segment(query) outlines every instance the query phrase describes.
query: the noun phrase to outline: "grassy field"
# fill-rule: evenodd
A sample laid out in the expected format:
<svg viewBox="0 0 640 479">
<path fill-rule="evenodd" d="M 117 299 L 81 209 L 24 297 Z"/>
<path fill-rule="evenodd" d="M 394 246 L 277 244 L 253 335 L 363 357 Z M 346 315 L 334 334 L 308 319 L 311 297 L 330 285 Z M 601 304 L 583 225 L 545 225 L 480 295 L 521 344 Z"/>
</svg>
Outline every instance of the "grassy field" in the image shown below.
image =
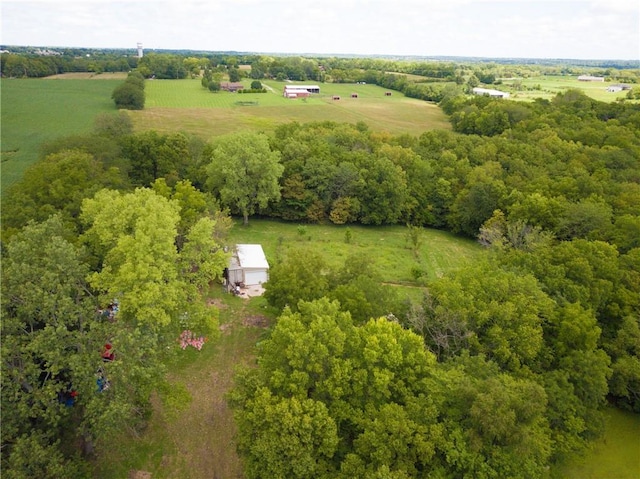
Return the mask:
<svg viewBox="0 0 640 479">
<path fill-rule="evenodd" d="M 2 192 L 10 185 L 22 177 L 24 170 L 38 159 L 38 151 L 43 142 L 62 136 L 89 131 L 92 127 L 95 116 L 100 112 L 116 112 L 111 96 L 112 91 L 122 81 L 114 79 L 96 79 L 88 80 L 83 78 L 66 80 L 48 79 L 0 79 L 1 101 L 1 139 L 2 174 L 1 182 Z"/>
<path fill-rule="evenodd" d="M 130 113 L 137 131 L 155 129 L 161 132 L 183 131 L 197 135 L 206 140 L 216 136 L 246 129 L 270 132 L 279 124 L 295 121 L 303 122 L 328 120 L 353 123 L 364 121 L 373 130 L 417 135 L 429 129 L 450 127 L 446 117 L 437 106 L 417 100 L 409 99 L 395 91 L 391 97 L 386 97 L 382 88 L 371 85 L 345 85 L 321 84 L 322 93 L 308 99 L 290 100 L 282 97 L 283 82 L 264 82 L 269 90 L 266 94 L 235 94 L 224 92 L 212 93 L 202 88 L 199 79 L 191 80 L 155 80 L 146 82 L 146 109 Z M 1 186 L 3 191 L 22 176 L 25 169 L 38 160 L 38 150 L 43 142 L 59 137 L 89 131 L 97 113 L 116 111 L 110 94 L 125 76 L 121 74 L 96 74 L 79 73 L 60 75 L 43 79 L 2 79 L 0 84 L 2 111 L 2 177 Z M 342 96 L 340 101 L 330 99 L 336 95 Z M 351 93 L 358 93 L 358 99 L 351 98 Z"/>
<path fill-rule="evenodd" d="M 418 135 L 427 130 L 437 128 L 450 129 L 447 118 L 436 105 L 408 98 L 394 91 L 391 97 L 384 96 L 385 89 L 374 85 L 334 84 L 321 84 L 321 93 L 306 99 L 287 99 L 282 96 L 283 82 L 265 81 L 268 92 L 260 94 L 241 94 L 224 92 L 212 93 L 201 87 L 200 80 L 163 80 L 146 82 L 146 93 L 147 97 L 145 110 L 131 113 L 136 130 L 153 129 L 159 131 L 187 131 L 208 140 L 212 137 L 246 129 L 270 132 L 279 124 L 290 122 L 331 121 L 355 123 L 363 120 L 374 131 L 387 131 L 393 134 L 406 133 Z M 351 93 L 357 93 L 359 98 L 351 98 Z M 332 100 L 332 96 L 340 96 L 341 100 Z M 248 87 L 250 81 L 244 80 Z"/>
<path fill-rule="evenodd" d="M 563 92 L 569 89 L 578 89 L 583 91 L 587 95 L 599 101 L 610 102 L 618 100 L 626 97 L 627 91 L 612 93 L 607 91 L 607 87 L 613 84 L 608 82 L 592 82 L 578 81 L 577 77 L 565 76 L 540 76 L 536 77 L 514 80 L 504 80 L 502 85 L 495 86 L 497 89 L 511 92 L 511 99 L 518 100 L 531 101 L 537 98 L 551 99 L 558 93 Z M 522 86 L 527 88 L 520 91 L 514 89 L 513 86 L 515 82 L 520 82 Z M 532 89 L 537 87 L 538 85 L 540 89 Z"/>
<path fill-rule="evenodd" d="M 615 409 L 610 407 L 606 412 L 606 427 L 604 436 L 594 443 L 591 450 L 582 457 L 573 459 L 555 470 L 555 477 L 566 479 L 640 479 L 640 415 Z"/>
<path fill-rule="evenodd" d="M 221 289 L 215 287 L 210 298 L 211 307 L 219 307 L 221 330 L 221 336 L 217 341 L 207 343 L 200 352 L 191 347 L 179 352 L 178 360 L 171 367 L 169 378 L 174 387 L 185 387 L 192 399 L 181 406 L 181 411 L 164 407 L 158 399 L 154 400 L 154 411 L 149 426 L 140 437 L 136 438 L 123 433 L 120 437 L 115 437 L 107 455 L 98 459 L 95 464 L 94 476 L 98 479 L 129 478 L 132 471 L 143 471 L 152 473 L 153 479 L 198 479 L 203 478 L 231 479 L 243 477 L 241 464 L 235 448 L 235 426 L 224 396 L 231 386 L 234 372 L 239 365 L 250 363 L 254 356 L 255 344 L 265 332 L 265 326 L 272 323 L 274 317 L 265 314 L 264 299 L 259 297 L 246 300 L 222 293 Z"/>
</svg>

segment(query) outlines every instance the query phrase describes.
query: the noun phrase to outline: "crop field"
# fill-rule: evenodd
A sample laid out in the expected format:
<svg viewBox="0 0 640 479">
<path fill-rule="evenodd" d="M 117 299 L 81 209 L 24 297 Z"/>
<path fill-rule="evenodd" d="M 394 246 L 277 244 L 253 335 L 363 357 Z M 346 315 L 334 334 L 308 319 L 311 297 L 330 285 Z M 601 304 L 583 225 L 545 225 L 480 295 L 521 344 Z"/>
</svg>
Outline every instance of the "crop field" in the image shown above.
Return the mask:
<svg viewBox="0 0 640 479">
<path fill-rule="evenodd" d="M 450 125 L 444 113 L 434 104 L 407 98 L 397 92 L 385 97 L 385 89 L 374 85 L 334 84 L 320 84 L 321 93 L 305 99 L 287 99 L 282 96 L 284 82 L 266 81 L 267 93 L 253 94 L 230 93 L 222 91 L 213 94 L 202 87 L 199 80 L 158 80 L 146 82 L 146 110 L 131 112 L 135 128 L 139 130 L 153 129 L 161 132 L 186 131 L 206 139 L 244 129 L 249 129 L 267 132 L 271 131 L 279 124 L 290 122 L 330 121 L 355 123 L 363 120 L 374 131 L 387 131 L 393 134 L 405 133 L 418 135 L 427 130 L 436 128 L 449 129 Z M 351 98 L 351 93 L 357 93 L 358 98 Z M 340 100 L 333 100 L 333 96 L 340 96 Z M 251 81 L 243 80 L 248 87 Z"/>
<path fill-rule="evenodd" d="M 576 76 L 543 76 L 519 79 L 515 80 L 503 80 L 503 84 L 495 87 L 497 89 L 511 92 L 511 99 L 527 101 L 531 101 L 537 98 L 550 99 L 556 96 L 557 93 L 563 92 L 569 89 L 578 89 L 583 91 L 587 95 L 599 101 L 610 102 L 618 100 L 626 97 L 627 91 L 615 92 L 607 92 L 607 87 L 615 83 L 607 82 L 592 82 L 578 81 Z M 523 90 L 516 90 L 513 85 L 518 83 L 522 84 Z"/>
<path fill-rule="evenodd" d="M 122 81 L 111 79 L 71 79 L 67 80 L 45 79 L 2 79 L 0 84 L 1 96 L 1 123 L 2 191 L 16 181 L 21 178 L 25 169 L 38 160 L 38 151 L 43 142 L 62 136 L 80 133 L 91 130 L 95 116 L 100 112 L 116 112 L 111 96 L 112 91 Z"/>
</svg>

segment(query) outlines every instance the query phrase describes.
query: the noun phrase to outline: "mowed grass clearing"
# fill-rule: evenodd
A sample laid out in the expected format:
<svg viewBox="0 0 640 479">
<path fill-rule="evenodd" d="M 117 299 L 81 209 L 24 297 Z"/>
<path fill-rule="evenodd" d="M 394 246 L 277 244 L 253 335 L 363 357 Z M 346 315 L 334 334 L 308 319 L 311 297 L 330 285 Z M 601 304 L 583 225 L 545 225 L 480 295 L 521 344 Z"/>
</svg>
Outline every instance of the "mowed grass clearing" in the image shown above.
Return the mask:
<svg viewBox="0 0 640 479">
<path fill-rule="evenodd" d="M 566 479 L 635 479 L 640 478 L 640 414 L 623 411 L 611 407 L 606 410 L 604 435 L 593 443 L 590 450 L 581 457 L 570 460 L 556 468 L 554 477 L 560 477 Z"/>
<path fill-rule="evenodd" d="M 407 228 L 403 226 L 371 226 L 353 225 L 345 226 L 289 223 L 262 219 L 250 219 L 248 226 L 243 226 L 239 219 L 230 233 L 229 244 L 244 243 L 256 243 L 262 245 L 268 260 L 271 264 L 286 255 L 289 250 L 302 249 L 318 252 L 332 269 L 341 267 L 349 256 L 356 254 L 363 254 L 370 258 L 380 272 L 383 282 L 393 284 L 415 286 L 411 271 L 413 267 L 419 266 L 425 270 L 428 279 L 433 279 L 477 261 L 486 255 L 486 251 L 475 241 L 435 229 L 422 229 L 421 244 L 416 258 L 407 240 Z M 344 240 L 348 229 L 351 238 L 349 244 Z"/>
<path fill-rule="evenodd" d="M 351 123 L 364 122 L 374 131 L 386 131 L 392 134 L 406 134 L 418 135 L 429 129 L 451 129 L 445 114 L 434 104 L 405 97 L 396 91 L 390 96 L 385 96 L 386 89 L 373 85 L 337 84 L 318 84 L 322 92 L 305 99 L 288 99 L 281 96 L 285 82 L 263 81 L 268 93 L 250 94 L 229 93 L 224 91 L 212 93 L 202 87 L 199 79 L 189 80 L 154 80 L 146 82 L 146 110 L 131 113 L 136 130 L 146 130 L 151 129 L 163 132 L 182 131 L 197 135 L 206 140 L 213 137 L 241 130 L 255 130 L 270 133 L 280 124 L 296 121 L 303 123 L 314 121 L 331 121 Z M 251 81 L 244 79 L 243 83 L 249 88 Z M 359 98 L 351 98 L 351 93 L 357 93 Z M 340 96 L 340 100 L 333 100 L 333 96 Z"/>
<path fill-rule="evenodd" d="M 97 113 L 117 111 L 111 97 L 112 90 L 122 81 L 114 79 L 70 79 L 66 80 L 50 79 L 0 79 L 1 100 L 2 176 L 1 181 L 2 191 L 21 178 L 25 170 L 38 160 L 39 149 L 42 143 L 62 136 L 77 134 L 90 131 Z"/>
</svg>

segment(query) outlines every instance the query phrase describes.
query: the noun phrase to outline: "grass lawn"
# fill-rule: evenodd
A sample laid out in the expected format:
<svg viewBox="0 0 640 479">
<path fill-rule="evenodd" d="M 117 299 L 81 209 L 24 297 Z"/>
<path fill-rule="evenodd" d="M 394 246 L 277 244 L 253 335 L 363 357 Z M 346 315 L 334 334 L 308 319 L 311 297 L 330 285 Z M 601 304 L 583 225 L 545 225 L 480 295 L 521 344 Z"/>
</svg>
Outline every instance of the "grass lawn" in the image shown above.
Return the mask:
<svg viewBox="0 0 640 479">
<path fill-rule="evenodd" d="M 594 442 L 590 451 L 582 457 L 569 461 L 556 469 L 554 477 L 560 477 L 566 479 L 635 479 L 640 478 L 640 415 L 613 408 L 609 408 L 606 412 L 606 427 L 604 436 L 598 440 Z"/>
<path fill-rule="evenodd" d="M 1 97 L 1 137 L 2 173 L 1 183 L 2 191 L 22 177 L 24 170 L 38 160 L 39 148 L 43 142 L 63 136 L 85 132 L 91 130 L 95 116 L 102 112 L 115 112 L 116 108 L 111 98 L 112 91 L 122 81 L 115 79 L 72 79 L 63 81 L 55 79 L 1 79 L 0 83 Z"/>
<path fill-rule="evenodd" d="M 238 365 L 250 363 L 254 357 L 255 344 L 265 333 L 265 327 L 272 323 L 273 317 L 267 309 L 263 298 L 241 299 L 225 293 L 219 287 L 211 291 L 210 302 L 211 306 L 219 309 L 221 329 L 220 339 L 205 344 L 200 352 L 191 347 L 179 351 L 177 361 L 170 366 L 171 372 L 169 378 L 172 384 L 186 387 L 192 399 L 179 410 L 163 407 L 159 400 L 154 400 L 154 411 L 148 427 L 138 439 L 124 432 L 113 440 L 113 445 L 106 456 L 101 456 L 94 464 L 94 476 L 98 479 L 127 478 L 132 471 L 143 471 L 152 473 L 153 479 L 202 479 L 207 478 L 230 479 L 243 477 L 241 464 L 235 448 L 235 426 L 224 396 L 231 386 L 234 372 Z"/>
<path fill-rule="evenodd" d="M 417 135 L 427 130 L 436 128 L 449 129 L 449 124 L 445 115 L 437 106 L 423 101 L 408 98 L 394 91 L 391 97 L 385 97 L 383 88 L 373 85 L 320 84 L 321 93 L 305 99 L 287 99 L 282 96 L 284 82 L 264 81 L 268 93 L 245 94 L 222 92 L 212 93 L 202 88 L 199 79 L 191 80 L 155 80 L 146 82 L 146 110 L 131 113 L 135 128 L 139 130 L 153 129 L 161 132 L 183 131 L 195 134 L 205 139 L 245 129 L 269 132 L 280 124 L 289 122 L 332 121 L 353 123 L 364 121 L 372 130 L 389 132 L 393 134 L 407 133 Z M 340 96 L 342 100 L 332 100 L 332 96 Z M 357 93 L 359 98 L 351 98 L 351 93 Z M 248 87 L 251 81 L 243 80 Z"/>
<path fill-rule="evenodd" d="M 243 226 L 240 220 L 232 230 L 229 238 L 230 244 L 243 243 L 258 243 L 262 245 L 268 260 L 272 264 L 289 250 L 302 248 L 311 249 L 321 254 L 331 268 L 337 268 L 343 265 L 346 258 L 353 254 L 364 254 L 373 260 L 385 283 L 398 285 L 403 293 L 419 300 L 423 291 L 417 288 L 411 273 L 412 268 L 418 265 L 427 272 L 427 279 L 433 279 L 477 260 L 484 256 L 485 252 L 475 241 L 457 236 L 447 232 L 431 229 L 424 229 L 422 236 L 422 245 L 416 258 L 409 247 L 406 237 L 406 226 L 371 227 L 358 225 L 345 226 L 327 225 L 301 225 L 270 220 L 250 219 L 248 226 Z M 351 233 L 351 243 L 345 243 L 345 233 L 349 229 Z"/>
</svg>

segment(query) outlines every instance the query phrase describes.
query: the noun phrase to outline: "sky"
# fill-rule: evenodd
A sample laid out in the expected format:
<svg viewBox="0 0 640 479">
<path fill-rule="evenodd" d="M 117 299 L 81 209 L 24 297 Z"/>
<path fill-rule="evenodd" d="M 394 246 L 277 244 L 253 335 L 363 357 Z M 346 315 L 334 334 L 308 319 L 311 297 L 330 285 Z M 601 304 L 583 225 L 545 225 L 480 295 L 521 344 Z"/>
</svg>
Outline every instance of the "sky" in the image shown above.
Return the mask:
<svg viewBox="0 0 640 479">
<path fill-rule="evenodd" d="M 547 58 L 640 60 L 640 0 L 277 0 L 156 0 L 90 0 L 76 1 L 54 0 L 0 0 L 0 45 L 105 48 L 130 48 L 133 52 L 139 41 L 146 51 L 157 49 L 179 49 L 268 53 L 380 55 L 391 56 L 459 56 L 505 58 Z"/>
</svg>

